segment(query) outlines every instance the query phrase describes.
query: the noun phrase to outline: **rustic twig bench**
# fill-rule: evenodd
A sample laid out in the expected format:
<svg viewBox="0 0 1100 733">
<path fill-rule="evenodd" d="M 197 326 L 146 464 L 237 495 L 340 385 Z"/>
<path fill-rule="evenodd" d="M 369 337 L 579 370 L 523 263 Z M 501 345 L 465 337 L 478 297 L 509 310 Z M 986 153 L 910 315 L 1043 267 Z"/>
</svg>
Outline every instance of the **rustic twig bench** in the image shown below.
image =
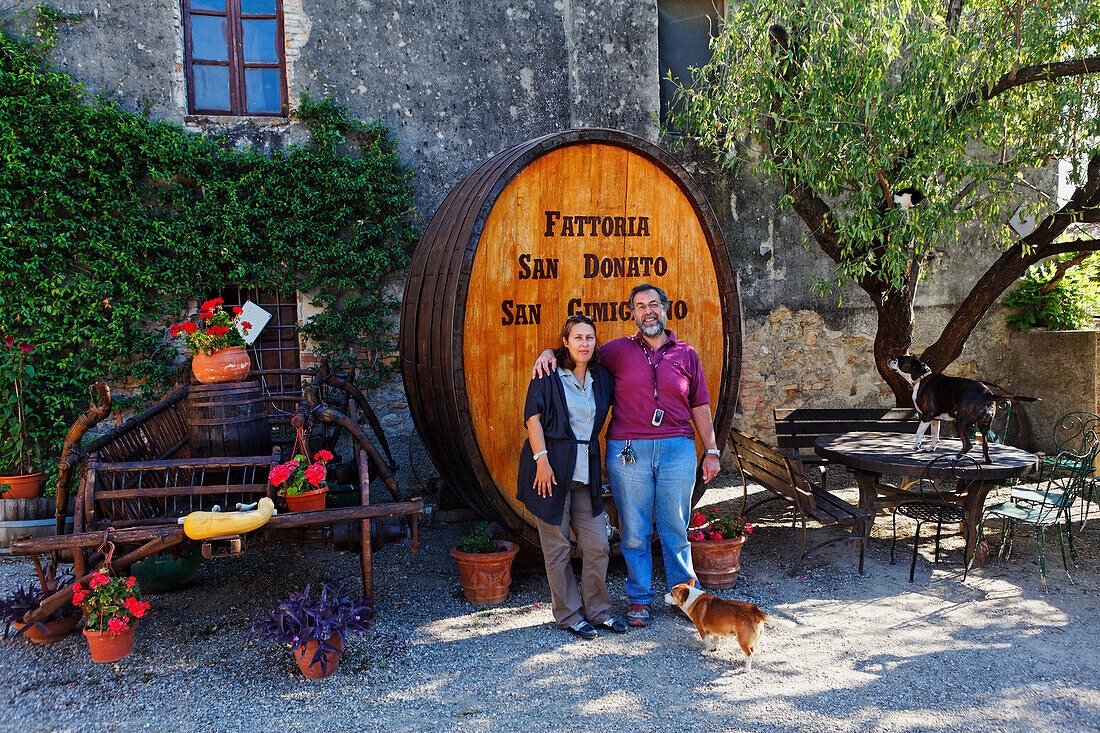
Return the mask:
<svg viewBox="0 0 1100 733">
<path fill-rule="evenodd" d="M 858 541 L 860 546 L 858 570 L 862 575 L 866 544 L 873 521 L 872 515 L 825 490 L 822 486 L 809 480 L 798 460 L 784 454 L 759 440 L 736 429 L 731 429 L 729 443 L 741 474 L 744 487 L 741 512 L 744 517 L 758 507 L 773 501 L 785 501 L 794 508 L 796 521 L 800 520 L 802 527 L 800 555 L 790 570 L 792 576 L 806 557 L 820 548 L 842 541 Z M 852 535 L 831 538 L 806 549 L 806 517 L 824 525 L 852 526 Z M 774 494 L 747 506 L 747 489 L 750 479 Z"/>
<path fill-rule="evenodd" d="M 418 538 L 417 516 L 423 513 L 423 503 L 418 499 L 373 504 L 370 500 L 371 464 L 393 498 L 404 499 L 391 470 L 359 424 L 360 408 L 371 425 L 378 425 L 372 410 L 348 379 L 316 370 L 293 372 L 295 378 L 311 377 L 298 393 L 297 413 L 286 420 L 303 444 L 339 437 L 323 429 L 331 427 L 350 433 L 353 455 L 344 471 L 358 492 L 359 505 L 281 514 L 246 534 L 191 540 L 178 522 L 192 512 L 255 502 L 262 497 L 276 499 L 267 475 L 289 452 L 277 444 L 262 455 L 226 456 L 196 456 L 192 450 L 186 404 L 189 385 L 180 388 L 153 407 L 88 444 L 81 445 L 83 434 L 110 413 L 110 393 L 104 384 L 95 387 L 97 401 L 69 432 L 62 455 L 58 487 L 58 528 L 63 529 L 70 488 L 74 488 L 73 533 L 44 538 L 18 539 L 11 544 L 12 554 L 32 556 L 42 587 L 52 592 L 39 608 L 25 616 L 24 623 L 36 622 L 72 599 L 73 584 L 59 582 L 56 572 L 63 551 L 72 552 L 76 582 L 85 583 L 106 558 L 94 548 L 112 543 L 121 551 L 111 565 L 120 572 L 139 560 L 181 545 L 200 546 L 205 558 L 241 553 L 247 539 L 331 543 L 339 548 L 359 550 L 365 599 L 373 599 L 371 519 L 410 517 L 413 550 Z M 338 396 L 326 400 L 325 386 L 337 391 Z M 375 434 L 389 454 L 381 429 Z M 277 394 L 268 401 L 282 399 L 289 404 L 289 398 Z"/>
</svg>

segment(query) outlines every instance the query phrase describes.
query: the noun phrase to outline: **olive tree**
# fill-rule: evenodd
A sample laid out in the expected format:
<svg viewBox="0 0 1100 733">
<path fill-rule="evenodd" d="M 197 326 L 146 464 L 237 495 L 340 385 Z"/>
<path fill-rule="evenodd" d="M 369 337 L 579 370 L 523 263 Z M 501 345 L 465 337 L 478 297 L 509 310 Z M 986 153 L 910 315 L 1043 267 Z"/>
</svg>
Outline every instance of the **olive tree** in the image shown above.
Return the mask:
<svg viewBox="0 0 1100 733">
<path fill-rule="evenodd" d="M 692 88 L 680 88 L 672 126 L 709 149 L 723 166 L 751 165 L 755 175 L 774 182 L 809 229 L 809 236 L 835 264 L 835 277 L 814 284 L 822 292 L 849 280 L 869 295 L 879 315 L 873 353 L 877 367 L 903 405 L 910 399 L 905 385 L 884 363 L 912 346 L 915 288 L 932 260 L 975 231 L 1004 251 L 973 285 L 941 333 L 920 357 L 937 371 L 954 361 L 981 317 L 1029 266 L 1060 254 L 1100 250 L 1084 225 L 1100 221 L 1100 4 L 1092 0 L 949 2 L 945 5 L 925 0 L 761 0 L 732 7 L 712 44 L 712 61 L 694 73 Z M 1034 172 L 1062 160 L 1070 162 L 1073 195 L 1063 205 L 1034 182 Z M 1037 219 L 1034 230 L 1021 237 L 1004 224 L 1021 204 Z M 907 208 L 914 198 L 898 194 L 915 188 L 925 197 L 919 205 Z"/>
</svg>

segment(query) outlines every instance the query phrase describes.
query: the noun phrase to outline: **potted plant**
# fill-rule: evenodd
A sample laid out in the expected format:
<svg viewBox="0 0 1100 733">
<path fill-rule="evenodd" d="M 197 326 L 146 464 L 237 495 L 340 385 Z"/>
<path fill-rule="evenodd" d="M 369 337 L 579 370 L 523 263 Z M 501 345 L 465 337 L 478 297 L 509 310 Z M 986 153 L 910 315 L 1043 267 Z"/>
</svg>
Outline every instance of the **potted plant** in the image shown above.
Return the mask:
<svg viewBox="0 0 1100 733">
<path fill-rule="evenodd" d="M 333 458 L 333 454 L 325 449 L 314 455 L 312 464 L 308 461 L 305 455 L 297 454 L 291 460 L 275 466 L 269 473 L 269 483 L 278 489 L 278 494 L 285 498 L 289 511 L 294 512 L 319 510 L 324 509 L 327 486 L 325 482 L 327 462 Z"/>
<path fill-rule="evenodd" d="M 133 651 L 135 633 L 138 620 L 144 616 L 150 603 L 142 601 L 139 587 L 133 575 L 127 578 L 111 577 L 101 570 L 93 574 L 86 589 L 78 583 L 73 586 L 73 604 L 80 607 L 85 617 L 85 634 L 93 661 L 101 662 L 115 661 L 129 655 Z"/>
<path fill-rule="evenodd" d="M 741 516 L 723 516 L 715 512 L 704 513 L 696 512 L 692 517 L 688 529 L 693 567 L 700 584 L 709 589 L 733 588 L 737 580 L 740 568 L 739 561 L 742 547 L 753 527 Z"/>
<path fill-rule="evenodd" d="M 0 497 L 7 499 L 24 499 L 38 496 L 41 473 L 34 469 L 40 456 L 35 432 L 32 425 L 35 416 L 28 413 L 26 406 L 28 390 L 34 377 L 34 369 L 29 359 L 34 349 L 30 343 L 16 343 L 13 335 L 3 339 L 4 348 L 0 352 L 0 382 L 5 392 L 0 401 L 0 424 L 3 428 L 0 432 Z"/>
<path fill-rule="evenodd" d="M 373 612 L 370 604 L 363 601 L 360 594 L 353 595 L 351 590 L 358 582 L 354 579 L 346 579 L 334 587 L 322 582 L 319 597 L 313 597 L 309 584 L 301 594 L 290 593 L 288 598 L 267 616 L 253 621 L 253 634 L 261 639 L 288 644 L 304 676 L 308 679 L 322 679 L 334 673 L 338 667 L 346 634 L 365 632 L 369 627 Z"/>
<path fill-rule="evenodd" d="M 246 350 L 244 337 L 251 328 L 251 324 L 240 320 L 242 309 L 234 306 L 231 314 L 222 307 L 224 299 L 216 298 L 202 303 L 196 319 L 173 325 L 169 329 L 170 336 L 177 337 L 182 336 L 192 355 L 192 370 L 197 380 L 204 385 L 238 381 L 244 378 L 250 372 L 250 362 Z"/>
<path fill-rule="evenodd" d="M 14 625 L 16 635 L 21 634 L 33 642 L 40 643 L 57 641 L 70 633 L 81 619 L 81 610 L 72 605 L 63 605 L 40 622 L 29 624 L 22 623 L 26 614 L 37 609 L 49 594 L 39 588 L 36 583 L 31 582 L 24 586 L 18 587 L 0 598 L 0 623 L 4 623 L 4 639 L 12 635 L 12 629 Z"/>
<path fill-rule="evenodd" d="M 513 559 L 518 552 L 518 545 L 505 540 L 496 540 L 489 534 L 486 522 L 480 522 L 450 551 L 458 566 L 461 584 L 468 602 L 479 605 L 492 605 L 501 603 L 506 599 L 511 580 L 510 571 Z"/>
</svg>

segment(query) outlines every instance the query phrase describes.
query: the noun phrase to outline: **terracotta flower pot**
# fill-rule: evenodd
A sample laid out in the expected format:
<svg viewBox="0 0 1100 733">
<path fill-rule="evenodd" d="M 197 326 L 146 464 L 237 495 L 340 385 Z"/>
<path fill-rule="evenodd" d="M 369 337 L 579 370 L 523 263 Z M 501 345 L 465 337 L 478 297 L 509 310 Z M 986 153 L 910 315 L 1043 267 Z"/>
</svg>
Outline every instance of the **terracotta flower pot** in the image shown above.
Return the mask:
<svg viewBox="0 0 1100 733">
<path fill-rule="evenodd" d="M 43 622 L 47 630 L 43 631 L 37 624 L 29 624 L 15 623 L 17 630 L 21 631 L 28 626 L 30 626 L 21 634 L 32 642 L 39 643 L 56 642 L 71 633 L 81 619 L 81 615 L 77 614 L 59 620 Z"/>
<path fill-rule="evenodd" d="M 247 376 L 250 370 L 250 360 L 245 348 L 240 346 L 235 346 L 216 351 L 209 355 L 202 352 L 195 354 L 192 360 L 192 370 L 197 380 L 203 384 L 214 384 L 238 381 Z"/>
<path fill-rule="evenodd" d="M 9 485 L 11 489 L 4 489 L 0 497 L 6 499 L 20 499 L 33 498 L 39 496 L 41 472 L 36 472 L 28 474 L 9 476 L 0 476 L 0 490 L 5 485 Z"/>
<path fill-rule="evenodd" d="M 708 589 L 721 589 L 732 588 L 736 583 L 740 569 L 739 560 L 742 548 L 746 540 L 746 535 L 734 538 L 718 540 L 691 541 L 692 562 L 699 584 Z"/>
<path fill-rule="evenodd" d="M 517 544 L 507 541 L 499 541 L 507 550 L 493 553 L 467 553 L 455 548 L 450 551 L 458 566 L 460 581 L 467 599 L 471 603 L 478 605 L 493 605 L 502 603 L 506 599 L 511 579 L 510 570 L 512 562 L 519 549 Z"/>
<path fill-rule="evenodd" d="M 323 672 L 321 660 L 313 661 L 316 651 L 320 645 L 320 641 L 311 641 L 301 646 L 294 652 L 294 656 L 304 676 L 308 679 L 322 679 L 334 674 L 338 667 L 342 652 L 342 642 L 338 635 L 328 638 L 329 643 L 338 651 L 324 653 L 325 663 Z"/>
<path fill-rule="evenodd" d="M 290 512 L 297 512 L 321 510 L 325 508 L 325 502 L 327 491 L 327 486 L 296 495 L 287 494 L 285 498 Z"/>
<path fill-rule="evenodd" d="M 133 652 L 135 638 L 136 622 L 127 630 L 114 635 L 109 631 L 95 631 L 85 628 L 83 632 L 88 642 L 90 652 L 93 660 L 97 662 L 109 662 L 124 658 Z"/>
</svg>

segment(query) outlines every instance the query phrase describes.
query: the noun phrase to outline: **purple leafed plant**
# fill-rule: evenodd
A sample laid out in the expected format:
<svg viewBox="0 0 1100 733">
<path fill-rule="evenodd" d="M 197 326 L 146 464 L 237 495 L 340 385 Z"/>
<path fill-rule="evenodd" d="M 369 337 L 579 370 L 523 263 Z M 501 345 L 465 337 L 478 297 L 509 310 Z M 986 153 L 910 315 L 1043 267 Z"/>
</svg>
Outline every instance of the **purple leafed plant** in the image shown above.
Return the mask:
<svg viewBox="0 0 1100 733">
<path fill-rule="evenodd" d="M 11 591 L 0 597 L 0 623 L 4 623 L 4 639 L 9 638 L 13 624 L 21 624 L 25 615 L 39 607 L 49 594 L 40 589 L 36 583 L 30 582 Z M 80 609 L 67 602 L 42 621 L 32 625 L 45 632 L 49 630 L 43 625 L 47 622 L 59 621 L 81 613 Z M 61 586 L 72 580 L 71 576 L 65 576 L 59 582 Z M 33 627 L 29 625 L 15 633 L 23 633 Z"/>
<path fill-rule="evenodd" d="M 346 633 L 362 633 L 369 629 L 373 611 L 371 604 L 362 600 L 361 593 L 353 593 L 352 589 L 358 585 L 357 579 L 348 578 L 334 586 L 321 582 L 319 596 L 315 597 L 311 592 L 311 586 L 307 585 L 302 593 L 290 593 L 288 598 L 267 616 L 253 620 L 253 635 L 263 640 L 290 644 L 292 654 L 311 641 L 320 641 L 309 666 L 320 663 L 323 674 L 327 674 L 327 658 L 324 654 L 338 651 L 331 639 L 338 638 L 342 647 Z"/>
</svg>

